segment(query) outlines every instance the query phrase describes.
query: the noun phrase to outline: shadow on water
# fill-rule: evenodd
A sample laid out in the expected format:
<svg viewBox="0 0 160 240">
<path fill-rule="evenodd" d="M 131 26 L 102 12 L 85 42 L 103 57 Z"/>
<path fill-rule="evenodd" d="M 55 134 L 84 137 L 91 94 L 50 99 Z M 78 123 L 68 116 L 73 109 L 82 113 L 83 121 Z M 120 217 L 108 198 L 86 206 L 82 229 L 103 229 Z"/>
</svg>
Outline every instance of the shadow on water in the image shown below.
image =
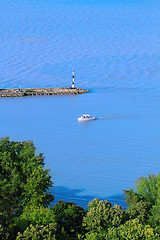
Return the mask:
<svg viewBox="0 0 160 240">
<path fill-rule="evenodd" d="M 66 202 L 74 202 L 78 205 L 84 208 L 86 208 L 88 207 L 88 203 L 94 199 L 94 198 L 98 198 L 101 200 L 109 200 L 107 201 L 111 202 L 112 206 L 115 204 L 121 205 L 122 209 L 128 208 L 127 207 L 127 205 L 125 201 L 124 194 L 119 194 L 112 196 L 101 198 L 98 194 L 96 195 L 79 195 L 86 190 L 84 189 L 75 189 L 73 190 L 68 188 L 64 186 L 55 186 L 51 191 L 55 198 L 54 204 L 58 202 L 59 200 L 63 200 Z"/>
</svg>

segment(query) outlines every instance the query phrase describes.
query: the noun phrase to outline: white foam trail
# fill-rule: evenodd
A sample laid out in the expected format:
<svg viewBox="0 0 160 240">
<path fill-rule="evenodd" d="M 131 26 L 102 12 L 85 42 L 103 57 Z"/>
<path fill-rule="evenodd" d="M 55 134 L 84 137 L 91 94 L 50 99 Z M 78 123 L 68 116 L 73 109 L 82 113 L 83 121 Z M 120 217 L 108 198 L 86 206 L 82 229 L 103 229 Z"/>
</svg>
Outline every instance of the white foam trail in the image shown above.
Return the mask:
<svg viewBox="0 0 160 240">
<path fill-rule="evenodd" d="M 112 115 L 114 116 L 106 116 L 100 117 L 96 117 L 96 120 L 108 119 L 112 119 L 127 118 L 149 118 L 147 117 L 152 118 L 159 118 L 160 116 L 160 115 L 150 116 L 141 116 L 143 115 L 139 116 L 135 116 L 131 115 L 133 116 L 125 115 L 116 115 L 118 116 L 114 115 L 116 116 Z"/>
<path fill-rule="evenodd" d="M 102 119 L 109 118 L 109 116 L 105 116 L 103 117 L 97 117 L 95 118 L 99 120 Z"/>
<path fill-rule="evenodd" d="M 119 115 L 117 116 L 106 116 L 100 117 L 96 117 L 97 120 L 108 119 L 108 118 L 111 119 L 121 118 L 128 117 L 128 116 Z"/>
</svg>

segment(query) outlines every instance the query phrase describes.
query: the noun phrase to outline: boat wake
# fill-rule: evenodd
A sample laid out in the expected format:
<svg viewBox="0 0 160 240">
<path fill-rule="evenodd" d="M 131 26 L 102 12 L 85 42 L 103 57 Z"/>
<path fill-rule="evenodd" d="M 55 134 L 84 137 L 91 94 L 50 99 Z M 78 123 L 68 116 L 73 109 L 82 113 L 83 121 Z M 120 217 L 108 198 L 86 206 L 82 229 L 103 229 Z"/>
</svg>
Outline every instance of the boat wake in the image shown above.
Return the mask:
<svg viewBox="0 0 160 240">
<path fill-rule="evenodd" d="M 115 119 L 122 118 L 126 118 L 128 116 L 123 116 L 117 115 L 119 116 L 106 116 L 100 117 L 96 117 L 96 120 L 111 119 Z"/>
<path fill-rule="evenodd" d="M 133 116 L 125 115 L 115 115 L 111 116 L 106 116 L 100 117 L 96 117 L 96 120 L 111 119 L 120 119 L 125 118 L 123 119 L 136 118 L 144 118 L 148 117 L 153 118 L 159 118 L 160 116 L 160 115 L 146 116 L 138 115 L 140 116 L 135 115 L 137 116 L 131 115 Z"/>
<path fill-rule="evenodd" d="M 138 116 L 134 116 L 122 115 L 113 115 L 111 116 L 107 115 L 109 116 L 97 117 L 96 118 L 97 120 L 110 119 L 116 119 L 129 118 L 133 118 Z"/>
</svg>

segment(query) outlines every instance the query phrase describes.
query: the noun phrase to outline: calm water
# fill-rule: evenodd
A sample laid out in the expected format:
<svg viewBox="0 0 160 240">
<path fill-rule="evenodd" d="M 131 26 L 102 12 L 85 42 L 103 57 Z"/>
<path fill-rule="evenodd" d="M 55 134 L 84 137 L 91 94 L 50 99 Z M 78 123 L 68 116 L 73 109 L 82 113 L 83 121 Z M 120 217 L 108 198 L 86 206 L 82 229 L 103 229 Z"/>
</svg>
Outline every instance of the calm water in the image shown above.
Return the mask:
<svg viewBox="0 0 160 240">
<path fill-rule="evenodd" d="M 51 173 L 55 187 L 54 192 L 56 199 L 72 200 L 85 207 L 89 201 L 96 197 L 126 206 L 123 197 L 123 189 L 128 189 L 134 186 L 136 179 L 141 175 L 146 176 L 152 172 L 156 174 L 160 171 L 160 57 L 159 51 L 160 47 L 160 3 L 156 1 L 134 1 L 126 0 L 118 1 L 114 0 L 90 1 L 81 0 L 76 3 L 72 0 L 53 1 L 49 0 L 32 1 L 16 0 L 1 0 L 0 6 L 1 10 L 0 21 L 0 88 L 18 87 L 21 82 L 22 87 L 64 87 L 71 84 L 71 73 L 73 66 L 76 70 L 76 86 L 92 90 L 89 94 L 74 96 L 50 96 L 0 99 L 0 136 L 9 136 L 14 140 L 33 140 L 38 152 L 44 152 L 46 165 L 51 169 Z M 77 119 L 83 113 L 88 113 L 96 116 L 98 120 L 82 124 L 77 123 Z"/>
</svg>

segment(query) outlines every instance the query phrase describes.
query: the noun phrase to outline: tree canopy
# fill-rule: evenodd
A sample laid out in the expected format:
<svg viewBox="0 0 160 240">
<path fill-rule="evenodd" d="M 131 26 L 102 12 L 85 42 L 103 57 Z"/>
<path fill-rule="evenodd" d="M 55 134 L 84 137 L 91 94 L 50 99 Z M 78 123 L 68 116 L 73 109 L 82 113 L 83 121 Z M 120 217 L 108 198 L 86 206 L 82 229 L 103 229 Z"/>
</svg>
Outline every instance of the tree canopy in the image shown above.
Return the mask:
<svg viewBox="0 0 160 240">
<path fill-rule="evenodd" d="M 32 141 L 14 142 L 7 137 L 0 139 L 0 187 L 1 191 L 0 198 L 0 239 L 5 240 L 19 240 L 23 239 L 34 240 L 40 239 L 53 240 L 125 240 L 133 239 L 138 240 L 160 240 L 160 173 L 156 176 L 152 174 L 147 177 L 140 177 L 137 181 L 135 188 L 125 191 L 126 198 L 129 205 L 127 209 L 121 209 L 121 206 L 117 205 L 112 206 L 107 200 L 103 201 L 97 198 L 90 202 L 86 210 L 76 204 L 76 203 L 60 201 L 52 207 L 50 204 L 54 200 L 54 196 L 49 191 L 53 184 L 49 173 L 49 169 L 44 168 L 45 164 L 43 154 L 36 154 L 36 149 Z"/>
<path fill-rule="evenodd" d="M 160 233 L 160 172 L 157 176 L 153 174 L 152 174 L 147 177 L 140 177 L 136 182 L 135 190 L 132 189 L 125 191 L 126 200 L 130 207 L 128 210 L 133 213 L 133 209 L 137 208 L 138 204 L 140 207 L 140 201 L 144 206 L 145 204 L 145 208 L 143 207 L 139 213 L 140 214 L 145 211 L 145 221 L 146 221 Z"/>
<path fill-rule="evenodd" d="M 36 150 L 33 144 L 33 142 L 29 141 L 18 142 L 12 141 L 7 137 L 0 139 L 0 187 L 1 191 L 0 198 L 0 210 L 1 220 L 0 224 L 3 226 L 9 226 L 11 223 L 13 218 L 20 216 L 26 206 L 43 206 L 45 207 L 49 205 L 52 200 L 53 202 L 54 196 L 48 192 L 49 188 L 53 186 L 49 173 L 49 169 L 44 169 L 44 159 L 43 154 L 36 155 Z"/>
</svg>

